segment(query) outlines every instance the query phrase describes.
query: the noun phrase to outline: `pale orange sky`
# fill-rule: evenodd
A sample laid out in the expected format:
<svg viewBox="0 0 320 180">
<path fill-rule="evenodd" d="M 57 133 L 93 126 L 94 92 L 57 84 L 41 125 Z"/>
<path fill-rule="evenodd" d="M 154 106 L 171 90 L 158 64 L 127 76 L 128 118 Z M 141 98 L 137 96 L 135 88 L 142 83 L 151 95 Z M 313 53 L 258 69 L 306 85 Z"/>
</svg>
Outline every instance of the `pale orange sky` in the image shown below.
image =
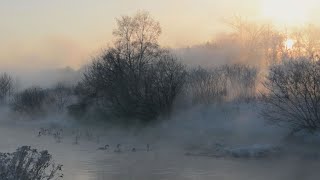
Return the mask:
<svg viewBox="0 0 320 180">
<path fill-rule="evenodd" d="M 16 0 L 0 0 L 0 41 L 0 63 L 1 69 L 10 68 L 35 68 L 71 66 L 77 68 L 89 61 L 91 56 L 107 45 L 112 43 L 111 38 L 112 30 L 115 26 L 115 18 L 124 15 L 130 15 L 139 10 L 148 10 L 154 18 L 160 22 L 163 30 L 160 40 L 162 45 L 170 47 L 181 47 L 205 42 L 213 39 L 214 35 L 225 30 L 221 19 L 230 17 L 235 14 L 256 20 L 263 19 L 271 20 L 279 26 L 297 25 L 304 23 L 315 23 L 319 21 L 320 3 L 315 0 L 201 0 L 53 0 L 30 0 L 26 1 Z"/>
</svg>

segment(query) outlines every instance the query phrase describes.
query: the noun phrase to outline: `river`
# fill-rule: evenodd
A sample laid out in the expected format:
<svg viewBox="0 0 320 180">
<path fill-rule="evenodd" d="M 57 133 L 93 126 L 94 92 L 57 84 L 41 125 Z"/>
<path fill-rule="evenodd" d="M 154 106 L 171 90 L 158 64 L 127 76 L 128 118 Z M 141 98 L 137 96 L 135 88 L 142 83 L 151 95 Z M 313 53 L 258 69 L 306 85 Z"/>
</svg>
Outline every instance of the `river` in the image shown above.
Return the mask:
<svg viewBox="0 0 320 180">
<path fill-rule="evenodd" d="M 115 180 L 127 180 L 131 179 L 138 180 L 163 180 L 167 179 L 182 180 L 188 179 L 193 180 L 213 180 L 211 179 L 224 180 L 298 180 L 319 179 L 320 173 L 318 169 L 320 165 L 319 161 L 311 160 L 303 160 L 293 157 L 289 158 L 255 159 L 218 158 L 195 156 L 186 156 L 185 151 L 181 146 L 172 142 L 160 141 L 147 142 L 151 139 L 143 139 L 129 136 L 122 133 L 104 134 L 91 129 L 92 134 L 102 134 L 99 138 L 89 134 L 80 138 L 78 144 L 75 144 L 75 139 L 72 130 L 66 129 L 61 143 L 57 143 L 53 136 L 37 136 L 40 127 L 17 124 L 12 124 L 8 125 L 2 124 L 0 128 L 0 152 L 12 152 L 18 147 L 24 145 L 29 145 L 35 148 L 42 149 L 47 149 L 53 156 L 56 162 L 63 164 L 64 180 L 102 180 L 106 179 Z M 100 151 L 96 149 L 105 144 L 109 144 L 111 148 L 107 151 Z M 113 152 L 117 143 L 121 143 L 121 153 Z M 147 151 L 146 143 L 150 143 L 150 151 Z M 136 148 L 136 152 L 131 151 L 132 147 Z"/>
</svg>

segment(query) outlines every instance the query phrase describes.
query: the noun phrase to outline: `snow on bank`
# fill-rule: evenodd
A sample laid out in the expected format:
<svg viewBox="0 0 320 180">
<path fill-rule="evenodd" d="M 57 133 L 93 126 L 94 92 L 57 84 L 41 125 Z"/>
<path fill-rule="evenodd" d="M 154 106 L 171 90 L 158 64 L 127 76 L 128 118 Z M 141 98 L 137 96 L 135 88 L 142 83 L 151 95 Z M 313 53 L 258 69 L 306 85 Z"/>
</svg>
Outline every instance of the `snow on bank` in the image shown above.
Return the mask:
<svg viewBox="0 0 320 180">
<path fill-rule="evenodd" d="M 279 155 L 281 152 L 282 148 L 279 146 L 268 144 L 252 144 L 254 145 L 243 146 L 232 148 L 227 148 L 225 149 L 227 154 L 230 156 L 240 158 L 256 158 L 271 157 L 277 155 Z"/>
<path fill-rule="evenodd" d="M 226 146 L 219 143 L 216 143 L 214 147 L 209 149 L 201 150 L 196 150 L 191 152 L 187 152 L 186 155 L 193 156 L 197 156 L 218 157 L 223 157 L 244 158 L 258 158 L 273 157 L 278 155 L 282 152 L 283 148 L 280 147 L 280 146 L 268 144 L 256 144 L 243 146 L 231 147 L 226 147 Z"/>
<path fill-rule="evenodd" d="M 310 132 L 304 131 L 300 131 L 300 132 L 293 134 L 293 137 L 292 135 L 291 139 L 302 142 L 303 143 L 318 145 L 320 145 L 320 132 L 316 132 L 312 134 Z"/>
</svg>

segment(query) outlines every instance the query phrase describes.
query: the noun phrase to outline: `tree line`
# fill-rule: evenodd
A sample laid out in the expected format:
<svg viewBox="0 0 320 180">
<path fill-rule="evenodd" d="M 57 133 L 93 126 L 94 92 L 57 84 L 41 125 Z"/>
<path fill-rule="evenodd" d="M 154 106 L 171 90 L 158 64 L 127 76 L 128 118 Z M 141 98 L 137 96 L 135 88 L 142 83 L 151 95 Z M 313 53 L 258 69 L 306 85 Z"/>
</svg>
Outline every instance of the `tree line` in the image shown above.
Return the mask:
<svg viewBox="0 0 320 180">
<path fill-rule="evenodd" d="M 75 86 L 59 83 L 54 87 L 46 89 L 39 87 L 32 87 L 19 92 L 14 91 L 12 78 L 7 74 L 1 74 L 0 79 L 0 102 L 9 104 L 12 110 L 18 114 L 34 118 L 42 117 L 53 112 L 62 112 L 79 119 L 84 119 L 88 120 L 97 119 L 107 122 L 116 122 L 128 124 L 140 122 L 147 123 L 154 122 L 161 117 L 170 116 L 178 100 L 193 106 L 201 104 L 215 104 L 232 101 L 248 102 L 252 101 L 261 102 L 263 106 L 261 113 L 268 121 L 291 128 L 293 132 L 306 129 L 313 132 L 320 128 L 320 65 L 314 51 L 310 53 L 305 47 L 304 54 L 289 56 L 277 56 L 284 51 L 277 51 L 278 43 L 267 43 L 275 48 L 266 48 L 267 55 L 277 62 L 270 65 L 265 78 L 261 78 L 262 74 L 259 68 L 245 63 L 237 63 L 210 68 L 200 67 L 189 67 L 168 49 L 161 47 L 158 41 L 161 31 L 160 24 L 147 12 L 142 11 L 132 16 L 123 16 L 117 20 L 117 26 L 113 33 L 115 41 L 112 46 L 106 49 L 94 58 L 91 63 L 86 66 L 81 79 Z M 249 50 L 253 50 L 262 44 L 262 40 L 254 41 L 255 38 L 262 38 L 261 33 L 265 35 L 268 29 L 251 25 L 246 28 L 245 23 L 238 23 L 232 22 L 236 35 L 242 38 L 251 36 L 240 42 L 250 44 Z M 301 50 L 302 46 L 298 45 L 293 51 Z M 264 88 L 258 90 L 258 85 L 262 83 Z M 274 58 L 280 58 L 280 62 Z"/>
</svg>

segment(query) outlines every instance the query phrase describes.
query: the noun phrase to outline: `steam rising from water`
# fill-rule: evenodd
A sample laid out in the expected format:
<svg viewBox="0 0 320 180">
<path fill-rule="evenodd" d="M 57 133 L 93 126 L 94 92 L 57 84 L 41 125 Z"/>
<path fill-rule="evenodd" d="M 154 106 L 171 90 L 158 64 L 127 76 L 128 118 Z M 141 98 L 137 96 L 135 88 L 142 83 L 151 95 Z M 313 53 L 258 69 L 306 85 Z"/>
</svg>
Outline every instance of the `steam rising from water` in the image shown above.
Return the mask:
<svg viewBox="0 0 320 180">
<path fill-rule="evenodd" d="M 230 180 L 237 179 L 255 179 L 259 180 L 276 179 L 315 179 L 320 175 L 316 169 L 320 163 L 312 160 L 303 160 L 296 157 L 291 157 L 264 159 L 251 159 L 217 158 L 202 156 L 184 156 L 190 148 L 203 149 L 209 149 L 217 142 L 222 143 L 230 147 L 235 147 L 253 144 L 279 144 L 283 143 L 281 138 L 285 132 L 281 129 L 265 125 L 263 120 L 258 117 L 256 104 L 230 104 L 217 106 L 200 106 L 176 113 L 170 120 L 145 128 L 133 128 L 125 130 L 111 126 L 99 127 L 94 125 L 90 126 L 80 126 L 61 116 L 50 117 L 45 120 L 26 123 L 12 119 L 2 119 L 0 129 L 0 152 L 12 151 L 21 145 L 29 145 L 42 149 L 48 149 L 56 161 L 63 164 L 63 168 L 66 180 L 77 179 L 161 179 L 226 179 Z M 63 128 L 63 137 L 61 143 L 57 143 L 52 136 L 45 136 L 37 137 L 40 127 L 53 127 L 57 129 Z M 108 143 L 111 148 L 107 151 L 97 151 L 98 147 L 103 146 Z M 117 144 L 121 144 L 122 153 L 115 153 L 114 150 Z M 75 133 L 80 133 L 79 144 L 75 144 Z M 146 151 L 146 144 L 150 144 L 151 151 Z M 133 147 L 137 148 L 137 152 L 130 152 Z"/>
</svg>

